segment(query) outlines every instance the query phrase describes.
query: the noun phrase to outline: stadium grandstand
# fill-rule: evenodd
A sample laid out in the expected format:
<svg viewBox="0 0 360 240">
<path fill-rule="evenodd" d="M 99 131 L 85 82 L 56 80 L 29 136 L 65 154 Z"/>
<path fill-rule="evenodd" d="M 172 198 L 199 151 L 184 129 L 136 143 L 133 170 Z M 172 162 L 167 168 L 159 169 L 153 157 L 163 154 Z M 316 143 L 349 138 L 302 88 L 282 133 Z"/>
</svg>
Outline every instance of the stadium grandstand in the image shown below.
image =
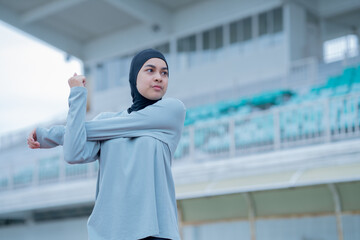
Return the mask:
<svg viewBox="0 0 360 240">
<path fill-rule="evenodd" d="M 180 98 L 188 108 L 183 133 L 172 163 L 179 217 L 179 228 L 183 240 L 360 240 L 360 32 L 360 1 L 356 0 L 84 0 L 0 0 L 0 19 L 81 60 L 89 83 L 88 120 L 103 111 L 122 111 L 131 104 L 128 71 L 131 58 L 137 51 L 150 47 L 163 51 L 168 60 L 170 71 L 169 87 L 166 97 Z M 64 161 L 61 147 L 45 150 L 31 150 L 24 144 L 31 129 L 0 136 L 0 240 L 40 240 L 87 239 L 86 223 L 94 203 L 98 163 L 71 165 Z M 65 123 L 65 117 L 56 122 L 41 123 L 42 127 Z"/>
</svg>

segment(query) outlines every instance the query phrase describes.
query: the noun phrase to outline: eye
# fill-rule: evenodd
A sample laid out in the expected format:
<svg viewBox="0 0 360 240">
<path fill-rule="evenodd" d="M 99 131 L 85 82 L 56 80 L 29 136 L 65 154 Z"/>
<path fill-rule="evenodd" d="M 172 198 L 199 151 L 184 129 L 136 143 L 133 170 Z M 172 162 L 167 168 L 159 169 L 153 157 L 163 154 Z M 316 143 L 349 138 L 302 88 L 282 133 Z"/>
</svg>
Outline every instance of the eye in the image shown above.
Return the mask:
<svg viewBox="0 0 360 240">
<path fill-rule="evenodd" d="M 146 69 L 147 72 L 153 72 L 153 69 L 149 68 L 151 69 Z"/>
<path fill-rule="evenodd" d="M 161 73 L 164 75 L 167 76 L 168 74 L 169 73 L 165 71 Z"/>
</svg>

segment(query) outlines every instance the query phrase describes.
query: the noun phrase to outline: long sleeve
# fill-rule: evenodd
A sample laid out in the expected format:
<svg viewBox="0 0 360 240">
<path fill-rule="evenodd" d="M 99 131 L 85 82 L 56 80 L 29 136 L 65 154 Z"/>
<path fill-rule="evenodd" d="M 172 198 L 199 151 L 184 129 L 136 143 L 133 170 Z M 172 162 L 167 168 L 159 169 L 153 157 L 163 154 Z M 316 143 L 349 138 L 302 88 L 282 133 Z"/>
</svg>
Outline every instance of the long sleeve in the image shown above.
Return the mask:
<svg viewBox="0 0 360 240">
<path fill-rule="evenodd" d="M 36 132 L 37 140 L 40 144 L 40 148 L 51 148 L 56 147 L 63 144 L 64 135 L 65 131 L 65 126 L 60 125 L 56 125 L 48 129 L 40 127 L 36 128 Z"/>
<path fill-rule="evenodd" d="M 40 144 L 40 148 L 44 149 L 53 148 L 58 146 L 62 146 L 64 143 L 64 136 L 66 127 L 62 125 L 56 125 L 48 129 L 40 127 L 36 129 L 37 140 Z M 97 141 L 87 141 L 83 150 L 82 158 L 81 160 L 73 158 L 71 159 L 65 159 L 71 163 L 84 163 L 94 161 L 98 158 L 98 154 L 100 147 L 100 143 Z"/>
<path fill-rule="evenodd" d="M 68 113 L 66 127 L 65 127 L 63 144 L 64 156 L 65 161 L 72 163 L 85 163 L 95 161 L 98 157 L 100 149 L 100 141 L 87 141 L 87 136 L 85 127 L 86 107 L 86 95 L 87 91 L 86 88 L 80 87 L 73 87 L 70 92 L 69 101 L 69 111 Z"/>
<path fill-rule="evenodd" d="M 151 136 L 156 138 L 164 142 L 169 146 L 170 150 L 173 154 L 180 138 L 185 116 L 185 107 L 181 101 L 171 98 L 161 100 L 139 111 L 128 114 L 124 114 L 118 117 L 90 121 L 85 123 L 86 132 L 88 140 L 106 140 L 121 137 L 128 137 Z"/>
<path fill-rule="evenodd" d="M 181 101 L 171 98 L 164 99 L 139 111 L 104 119 L 97 119 L 85 122 L 86 106 L 86 98 L 87 92 L 86 88 L 79 87 L 75 87 L 71 89 L 69 100 L 69 110 L 64 139 L 64 155 L 66 159 L 75 159 L 74 161 L 80 162 L 84 161 L 83 156 L 86 139 L 89 141 L 102 141 L 122 137 L 131 137 L 150 136 L 159 139 L 168 145 L 173 156 L 180 138 L 185 116 L 185 106 Z"/>
</svg>

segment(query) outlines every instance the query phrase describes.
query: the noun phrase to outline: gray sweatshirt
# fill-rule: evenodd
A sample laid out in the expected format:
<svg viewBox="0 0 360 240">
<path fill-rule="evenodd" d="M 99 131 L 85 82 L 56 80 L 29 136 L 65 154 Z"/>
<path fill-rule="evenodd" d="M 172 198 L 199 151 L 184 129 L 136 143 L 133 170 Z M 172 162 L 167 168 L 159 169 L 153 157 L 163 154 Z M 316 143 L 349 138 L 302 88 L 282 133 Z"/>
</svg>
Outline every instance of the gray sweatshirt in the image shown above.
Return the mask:
<svg viewBox="0 0 360 240">
<path fill-rule="evenodd" d="M 88 232 L 90 240 L 135 240 L 151 236 L 171 239 L 175 240 L 180 239 L 178 228 L 177 210 L 174 184 L 171 169 L 171 161 L 181 136 L 186 111 L 183 103 L 177 99 L 169 98 L 163 99 L 143 109 L 129 114 L 125 111 L 117 113 L 102 113 L 91 121 L 85 121 L 87 89 L 82 87 L 73 87 L 70 92 L 69 101 L 69 111 L 66 126 L 55 126 L 49 129 L 37 128 L 36 132 L 41 148 L 50 148 L 63 144 L 64 158 L 68 163 L 86 163 L 99 160 L 99 172 L 96 199 L 93 211 L 88 221 Z"/>
</svg>

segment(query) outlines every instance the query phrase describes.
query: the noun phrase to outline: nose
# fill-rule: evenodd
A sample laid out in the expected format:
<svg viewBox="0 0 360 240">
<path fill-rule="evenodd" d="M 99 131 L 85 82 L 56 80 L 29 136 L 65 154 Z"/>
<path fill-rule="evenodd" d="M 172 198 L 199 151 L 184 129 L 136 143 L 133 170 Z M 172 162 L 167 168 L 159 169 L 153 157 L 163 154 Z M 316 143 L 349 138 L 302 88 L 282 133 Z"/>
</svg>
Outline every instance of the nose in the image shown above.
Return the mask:
<svg viewBox="0 0 360 240">
<path fill-rule="evenodd" d="M 162 78 L 161 73 L 157 73 L 155 76 L 155 81 L 161 82 L 162 80 Z"/>
</svg>

